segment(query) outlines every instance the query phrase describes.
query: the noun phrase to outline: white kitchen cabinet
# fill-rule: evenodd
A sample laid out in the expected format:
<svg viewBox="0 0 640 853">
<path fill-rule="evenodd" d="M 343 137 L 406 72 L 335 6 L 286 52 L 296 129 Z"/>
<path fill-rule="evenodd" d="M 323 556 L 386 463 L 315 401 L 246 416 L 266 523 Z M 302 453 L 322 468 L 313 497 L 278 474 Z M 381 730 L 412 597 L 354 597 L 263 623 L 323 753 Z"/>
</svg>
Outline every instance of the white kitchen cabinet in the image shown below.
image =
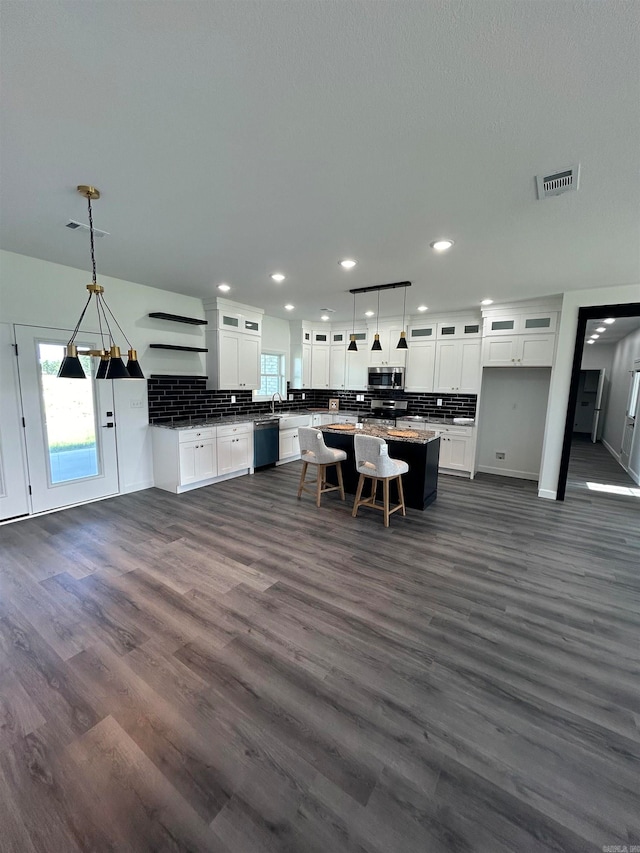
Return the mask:
<svg viewBox="0 0 640 853">
<path fill-rule="evenodd" d="M 315 428 L 319 428 L 321 426 L 332 424 L 334 421 L 334 415 L 327 413 L 313 413 L 311 417 L 311 426 Z"/>
<path fill-rule="evenodd" d="M 558 312 L 539 309 L 518 313 L 501 310 L 497 312 L 488 312 L 484 319 L 484 337 L 505 336 L 512 336 L 516 334 L 550 334 L 555 335 L 557 324 Z"/>
<path fill-rule="evenodd" d="M 400 429 L 417 429 L 432 430 L 438 433 L 440 438 L 439 471 L 459 472 L 473 477 L 474 467 L 475 439 L 475 427 L 444 424 L 438 422 L 418 424 L 410 420 L 403 420 L 399 419 L 395 425 Z"/>
<path fill-rule="evenodd" d="M 298 433 L 298 428 L 280 430 L 279 435 L 279 461 L 289 461 L 300 456 L 300 449 Z"/>
<path fill-rule="evenodd" d="M 482 334 L 482 326 L 480 320 L 472 318 L 468 318 L 440 321 L 437 324 L 437 335 L 438 339 L 471 338 L 480 338 Z"/>
<path fill-rule="evenodd" d="M 206 340 L 208 349 L 207 360 L 207 388 L 217 390 L 257 390 L 260 386 L 260 360 L 261 348 L 262 310 L 216 298 L 210 305 L 205 304 L 205 311 L 209 326 L 206 332 Z"/>
<path fill-rule="evenodd" d="M 357 424 L 358 420 L 357 416 L 336 414 L 332 416 L 332 423 L 339 424 L 350 424 L 354 425 Z"/>
<path fill-rule="evenodd" d="M 152 429 L 153 462 L 154 468 L 154 483 L 156 487 L 175 493 L 179 493 L 214 482 L 218 475 L 217 459 L 216 428 L 211 427 L 177 430 L 156 427 Z"/>
<path fill-rule="evenodd" d="M 345 342 L 332 343 L 330 347 L 329 374 L 329 387 L 332 389 L 344 389 L 346 385 L 346 366 L 347 346 Z"/>
<path fill-rule="evenodd" d="M 436 345 L 435 340 L 421 339 L 410 339 L 407 352 L 405 378 L 405 391 L 412 392 L 434 392 L 434 380 Z"/>
<path fill-rule="evenodd" d="M 241 471 L 247 471 L 253 467 L 253 428 L 250 422 L 218 427 L 217 441 L 218 475 L 222 476 Z"/>
<path fill-rule="evenodd" d="M 371 366 L 397 366 L 401 367 L 405 365 L 406 355 L 407 350 L 401 349 L 397 349 L 397 344 L 399 340 L 402 329 L 400 326 L 381 326 L 379 330 L 381 350 L 377 351 L 369 349 L 369 357 L 368 364 Z M 373 327 L 370 327 L 371 333 L 371 340 L 373 343 L 375 331 Z"/>
<path fill-rule="evenodd" d="M 534 334 L 523 335 L 498 335 L 486 337 L 483 342 L 482 364 L 486 367 L 550 367 L 553 363 L 556 339 L 554 334 Z"/>
<path fill-rule="evenodd" d="M 212 478 L 217 476 L 216 438 L 191 441 L 185 441 L 179 444 L 179 485 L 183 486 Z"/>
<path fill-rule="evenodd" d="M 217 342 L 219 363 L 218 370 L 219 379 L 216 386 L 218 390 L 254 390 L 260 388 L 260 358 L 261 342 L 258 338 L 224 330 L 217 333 Z"/>
<path fill-rule="evenodd" d="M 311 345 L 307 343 L 303 343 L 301 348 L 302 356 L 302 383 L 301 387 L 304 389 L 308 389 L 312 388 L 311 379 L 312 351 Z"/>
<path fill-rule="evenodd" d="M 311 352 L 311 387 L 315 389 L 325 389 L 330 387 L 329 381 L 330 377 L 330 346 L 312 344 Z"/>
<path fill-rule="evenodd" d="M 357 331 L 355 333 L 358 350 L 354 352 L 347 349 L 345 357 L 346 361 L 346 387 L 348 390 L 365 391 L 368 383 L 369 347 L 367 332 Z"/>
<path fill-rule="evenodd" d="M 480 382 L 481 348 L 481 342 L 479 338 L 469 340 L 463 339 L 439 340 L 436 344 L 434 383 L 433 391 L 439 393 L 478 393 Z"/>
</svg>

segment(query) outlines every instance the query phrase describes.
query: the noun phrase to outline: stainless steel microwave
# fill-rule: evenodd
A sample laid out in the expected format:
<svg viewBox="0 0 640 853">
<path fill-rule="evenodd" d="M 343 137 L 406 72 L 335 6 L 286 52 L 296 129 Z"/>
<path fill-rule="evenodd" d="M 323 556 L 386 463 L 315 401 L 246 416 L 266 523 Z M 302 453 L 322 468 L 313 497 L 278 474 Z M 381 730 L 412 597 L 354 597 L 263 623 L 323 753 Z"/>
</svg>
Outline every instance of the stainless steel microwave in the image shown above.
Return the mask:
<svg viewBox="0 0 640 853">
<path fill-rule="evenodd" d="M 368 367 L 368 381 L 367 386 L 369 391 L 379 391 L 404 390 L 404 367 L 397 367 L 381 366 L 379 367 Z"/>
</svg>

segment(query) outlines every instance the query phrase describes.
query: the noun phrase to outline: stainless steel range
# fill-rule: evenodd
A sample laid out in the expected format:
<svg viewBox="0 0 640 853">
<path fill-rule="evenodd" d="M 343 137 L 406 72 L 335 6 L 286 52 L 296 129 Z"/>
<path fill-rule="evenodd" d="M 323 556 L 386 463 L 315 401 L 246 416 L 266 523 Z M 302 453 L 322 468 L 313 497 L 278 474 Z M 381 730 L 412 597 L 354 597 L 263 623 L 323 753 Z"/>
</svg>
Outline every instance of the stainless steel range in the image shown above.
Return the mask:
<svg viewBox="0 0 640 853">
<path fill-rule="evenodd" d="M 364 420 L 364 424 L 372 424 L 385 427 L 394 427 L 396 424 L 396 419 L 405 417 L 408 410 L 408 402 L 401 400 L 371 400 L 369 415 Z"/>
</svg>

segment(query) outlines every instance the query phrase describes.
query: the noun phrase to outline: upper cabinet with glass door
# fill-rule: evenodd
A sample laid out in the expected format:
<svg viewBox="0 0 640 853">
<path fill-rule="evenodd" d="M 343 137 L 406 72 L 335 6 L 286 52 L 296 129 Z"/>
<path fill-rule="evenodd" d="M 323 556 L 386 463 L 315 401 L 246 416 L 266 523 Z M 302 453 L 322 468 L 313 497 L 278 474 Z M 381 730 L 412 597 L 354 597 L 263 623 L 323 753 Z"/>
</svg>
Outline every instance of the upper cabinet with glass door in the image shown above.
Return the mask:
<svg viewBox="0 0 640 853">
<path fill-rule="evenodd" d="M 501 313 L 484 317 L 484 336 L 523 334 L 555 334 L 557 325 L 558 311 L 529 311 L 521 314 Z"/>
</svg>

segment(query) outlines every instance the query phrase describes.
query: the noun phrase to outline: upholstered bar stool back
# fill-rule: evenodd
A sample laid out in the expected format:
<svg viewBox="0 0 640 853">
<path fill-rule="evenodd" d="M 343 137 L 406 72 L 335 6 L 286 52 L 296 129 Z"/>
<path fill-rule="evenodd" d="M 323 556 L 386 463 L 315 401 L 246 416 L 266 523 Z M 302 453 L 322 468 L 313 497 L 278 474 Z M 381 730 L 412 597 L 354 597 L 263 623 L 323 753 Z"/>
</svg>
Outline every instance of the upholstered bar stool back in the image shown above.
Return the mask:
<svg viewBox="0 0 640 853">
<path fill-rule="evenodd" d="M 316 505 L 320 507 L 322 494 L 339 489 L 341 500 L 345 500 L 341 462 L 347 459 L 347 454 L 342 450 L 326 447 L 321 430 L 302 426 L 298 431 L 303 466 L 297 495 L 300 499 L 303 490 L 316 495 Z M 338 482 L 338 486 L 326 485 L 326 469 L 335 464 Z M 306 482 L 307 469 L 310 464 L 316 466 L 316 480 Z"/>
<path fill-rule="evenodd" d="M 383 511 L 385 528 L 389 526 L 389 516 L 399 510 L 406 515 L 402 482 L 402 474 L 407 473 L 409 469 L 407 462 L 390 458 L 388 454 L 388 445 L 383 439 L 372 436 L 361 435 L 356 434 L 354 444 L 356 469 L 360 475 L 352 515 L 356 517 L 359 506 L 366 506 Z M 391 509 L 389 501 L 389 483 L 393 480 L 397 480 L 399 502 Z M 370 496 L 363 499 L 362 494 L 365 478 L 370 478 L 372 482 Z M 377 485 L 380 480 L 383 485 L 383 500 L 382 505 L 376 502 Z"/>
</svg>

